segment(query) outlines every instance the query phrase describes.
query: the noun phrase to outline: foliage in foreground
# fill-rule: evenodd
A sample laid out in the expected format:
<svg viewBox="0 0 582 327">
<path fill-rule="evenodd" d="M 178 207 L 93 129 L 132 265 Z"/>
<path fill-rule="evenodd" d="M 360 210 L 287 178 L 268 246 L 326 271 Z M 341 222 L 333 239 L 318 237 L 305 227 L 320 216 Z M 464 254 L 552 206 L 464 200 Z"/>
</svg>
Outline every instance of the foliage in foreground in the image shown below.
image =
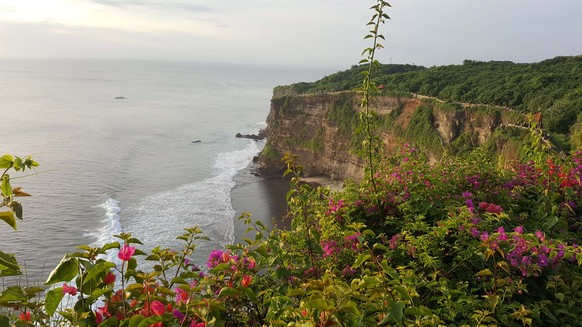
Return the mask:
<svg viewBox="0 0 582 327">
<path fill-rule="evenodd" d="M 306 326 L 440 325 L 577 326 L 582 312 L 582 291 L 580 233 L 582 226 L 582 154 L 564 160 L 547 156 L 506 169 L 499 169 L 478 152 L 461 159 L 446 158 L 432 167 L 415 149 L 404 147 L 399 155 L 384 160 L 375 174 L 378 192 L 373 192 L 368 180 L 347 185 L 344 191 L 333 193 L 327 188 L 313 188 L 300 182 L 300 169 L 287 157 L 292 179 L 288 202 L 292 229 L 269 231 L 247 215 L 243 216 L 253 237 L 233 246 L 213 251 L 203 267 L 196 266 L 189 258 L 202 236 L 197 228 L 188 229 L 181 238 L 186 246 L 180 251 L 157 248 L 147 255 L 135 247 L 141 243 L 127 234 L 119 235 L 120 241 L 97 247 L 80 246 L 78 252 L 66 255 L 48 278 L 44 300 L 34 300 L 43 288 L 14 286 L 4 289 L 0 296 L 0 305 L 9 309 L 0 319 L 4 325 L 30 326 L 49 325 L 112 326 Z M 147 270 L 138 259 L 153 263 Z"/>
</svg>

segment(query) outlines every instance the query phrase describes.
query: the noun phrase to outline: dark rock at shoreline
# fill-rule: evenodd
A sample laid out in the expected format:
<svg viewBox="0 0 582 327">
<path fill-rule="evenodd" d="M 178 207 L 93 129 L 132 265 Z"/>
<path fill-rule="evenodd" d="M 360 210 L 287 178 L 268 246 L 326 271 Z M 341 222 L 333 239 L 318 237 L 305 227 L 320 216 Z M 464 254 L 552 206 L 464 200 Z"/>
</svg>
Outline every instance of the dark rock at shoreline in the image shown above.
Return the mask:
<svg viewBox="0 0 582 327">
<path fill-rule="evenodd" d="M 234 136 L 237 138 L 243 138 L 252 139 L 256 141 L 262 140 L 264 137 L 259 135 L 253 134 L 244 134 L 238 133 Z"/>
</svg>

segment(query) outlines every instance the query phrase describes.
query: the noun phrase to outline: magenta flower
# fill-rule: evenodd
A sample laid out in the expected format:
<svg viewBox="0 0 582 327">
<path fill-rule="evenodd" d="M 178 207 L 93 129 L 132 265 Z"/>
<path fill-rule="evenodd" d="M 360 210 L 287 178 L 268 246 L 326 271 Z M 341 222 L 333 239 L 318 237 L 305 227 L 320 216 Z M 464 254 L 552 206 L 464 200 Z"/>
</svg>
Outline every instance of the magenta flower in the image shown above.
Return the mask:
<svg viewBox="0 0 582 327">
<path fill-rule="evenodd" d="M 324 258 L 332 255 L 335 253 L 339 252 L 339 250 L 337 247 L 337 243 L 334 241 L 325 241 L 327 242 L 322 242 L 321 245 L 324 252 L 323 255 Z"/>
<path fill-rule="evenodd" d="M 173 316 L 181 322 L 183 322 L 183 321 L 185 317 L 185 316 L 180 310 L 176 309 L 174 309 L 173 312 Z"/>
<path fill-rule="evenodd" d="M 473 226 L 470 230 L 471 235 L 474 237 L 479 237 L 481 233 L 474 227 Z"/>
<path fill-rule="evenodd" d="M 497 231 L 499 234 L 497 240 L 502 241 L 506 241 L 508 238 L 506 233 L 503 227 L 502 226 L 498 228 Z"/>
<path fill-rule="evenodd" d="M 346 248 L 350 248 L 351 250 L 356 251 L 357 249 L 357 245 L 359 244 L 359 240 L 358 237 L 362 234 L 358 233 L 354 233 L 356 234 L 346 236 L 344 239 L 345 244 Z"/>
<path fill-rule="evenodd" d="M 516 227 L 513 229 L 515 233 L 519 234 L 523 234 L 524 230 L 523 231 L 523 226 L 519 226 L 517 227 Z"/>
<path fill-rule="evenodd" d="M 541 267 L 546 267 L 548 264 L 548 260 L 547 256 L 543 254 L 539 254 L 538 257 L 538 265 Z"/>
<path fill-rule="evenodd" d="M 135 247 L 132 247 L 127 244 L 124 244 L 122 248 L 120 250 L 118 254 L 118 258 L 123 261 L 129 261 L 135 252 Z"/>
<path fill-rule="evenodd" d="M 219 250 L 213 250 L 209 255 L 209 257 L 207 263 L 207 267 L 209 268 L 213 268 L 217 266 L 222 260 L 224 252 L 225 251 Z"/>
<path fill-rule="evenodd" d="M 398 245 L 398 241 L 399 241 L 401 237 L 400 234 L 394 234 L 389 241 L 389 248 L 393 250 L 396 249 Z"/>
</svg>

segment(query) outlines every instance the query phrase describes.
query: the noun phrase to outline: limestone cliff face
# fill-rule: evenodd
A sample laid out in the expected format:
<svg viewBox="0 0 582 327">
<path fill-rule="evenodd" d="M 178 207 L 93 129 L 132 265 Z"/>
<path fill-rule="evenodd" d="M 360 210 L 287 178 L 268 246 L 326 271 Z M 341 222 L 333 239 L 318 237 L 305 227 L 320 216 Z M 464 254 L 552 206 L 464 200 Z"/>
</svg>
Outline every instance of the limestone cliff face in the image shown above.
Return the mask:
<svg viewBox="0 0 582 327">
<path fill-rule="evenodd" d="M 273 170 L 283 169 L 283 165 L 280 159 L 283 154 L 289 152 L 297 156 L 296 163 L 301 164 L 308 175 L 326 174 L 335 179 L 361 179 L 363 174 L 364 161 L 356 155 L 354 150 L 361 139 L 354 133 L 361 96 L 353 92 L 344 92 L 317 94 L 290 94 L 283 88 L 277 88 L 273 96 L 264 134 L 267 138 L 267 143 L 260 157 L 261 166 L 266 169 Z M 408 142 L 423 148 L 429 155 L 435 158 L 446 148 L 474 147 L 487 143 L 495 130 L 510 120 L 509 115 L 499 108 L 482 110 L 441 103 L 432 99 L 400 98 L 385 96 L 378 96 L 370 108 L 379 114 L 379 124 L 378 133 L 383 140 L 388 153 L 393 152 L 402 144 Z"/>
</svg>

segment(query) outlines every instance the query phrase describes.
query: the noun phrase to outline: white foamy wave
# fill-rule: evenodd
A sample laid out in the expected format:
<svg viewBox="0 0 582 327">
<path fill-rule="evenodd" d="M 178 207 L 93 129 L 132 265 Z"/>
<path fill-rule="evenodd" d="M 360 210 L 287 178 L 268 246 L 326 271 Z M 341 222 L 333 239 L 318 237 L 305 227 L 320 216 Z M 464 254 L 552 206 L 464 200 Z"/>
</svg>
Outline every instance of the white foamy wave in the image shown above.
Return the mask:
<svg viewBox="0 0 582 327">
<path fill-rule="evenodd" d="M 121 212 L 121 208 L 119 206 L 119 201 L 109 198 L 99 207 L 105 208 L 105 212 L 104 216 L 105 226 L 101 230 L 99 234 L 95 243 L 98 246 L 103 246 L 103 245 L 111 242 L 118 241 L 113 235 L 120 234 L 122 231 L 121 223 L 119 213 Z M 111 249 L 108 253 L 108 259 L 113 262 L 117 261 L 117 251 Z"/>
<path fill-rule="evenodd" d="M 235 185 L 233 178 L 239 170 L 246 168 L 258 151 L 262 143 L 249 140 L 246 148 L 236 151 L 219 154 L 213 166 L 216 170 L 216 175 L 210 178 L 146 197 L 133 206 L 124 208 L 124 229 L 129 231 L 146 245 L 156 245 L 178 249 L 181 243 L 175 240 L 177 236 L 181 235 L 184 228 L 199 226 L 212 241 L 200 244 L 197 251 L 201 258 L 213 248 L 220 247 L 234 242 L 234 218 L 235 212 L 231 204 L 230 191 Z"/>
</svg>

